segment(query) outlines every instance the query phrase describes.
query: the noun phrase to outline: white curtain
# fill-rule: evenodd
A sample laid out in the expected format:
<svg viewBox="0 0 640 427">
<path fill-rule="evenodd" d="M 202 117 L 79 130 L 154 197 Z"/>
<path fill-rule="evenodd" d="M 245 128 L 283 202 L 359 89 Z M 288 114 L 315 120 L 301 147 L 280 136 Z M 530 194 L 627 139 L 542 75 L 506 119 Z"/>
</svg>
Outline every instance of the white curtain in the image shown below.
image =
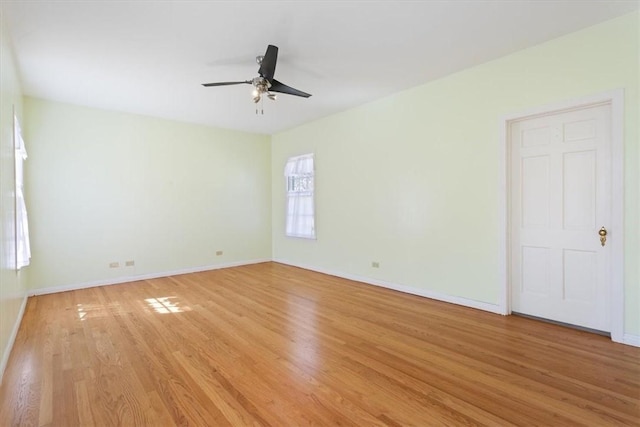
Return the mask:
<svg viewBox="0 0 640 427">
<path fill-rule="evenodd" d="M 289 158 L 285 167 L 285 171 L 284 173 L 286 177 L 293 177 L 305 175 L 313 175 L 314 171 L 314 154 L 307 154 L 301 156 L 293 157 Z"/>
<path fill-rule="evenodd" d="M 23 163 L 27 158 L 27 154 L 20 126 L 16 116 L 14 116 L 15 161 L 16 178 L 16 268 L 18 269 L 29 265 L 31 256 L 27 213 L 24 195 Z"/>
<path fill-rule="evenodd" d="M 314 154 L 308 154 L 301 156 L 290 158 L 285 167 L 285 174 L 287 185 L 286 230 L 286 236 L 309 238 L 316 238 L 315 229 L 314 188 Z"/>
</svg>

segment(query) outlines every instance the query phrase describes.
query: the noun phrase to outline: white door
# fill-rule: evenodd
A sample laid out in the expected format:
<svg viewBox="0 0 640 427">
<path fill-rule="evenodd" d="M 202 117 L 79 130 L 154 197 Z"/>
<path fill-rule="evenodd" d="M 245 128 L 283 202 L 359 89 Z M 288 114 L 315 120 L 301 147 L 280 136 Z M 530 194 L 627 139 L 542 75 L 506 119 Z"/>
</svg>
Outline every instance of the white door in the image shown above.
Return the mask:
<svg viewBox="0 0 640 427">
<path fill-rule="evenodd" d="M 510 212 L 511 305 L 512 311 L 607 332 L 611 331 L 609 307 L 609 282 L 610 246 L 602 246 L 599 231 L 602 227 L 609 228 L 611 212 L 611 106 L 606 104 L 513 122 L 510 126 L 511 177 Z"/>
</svg>

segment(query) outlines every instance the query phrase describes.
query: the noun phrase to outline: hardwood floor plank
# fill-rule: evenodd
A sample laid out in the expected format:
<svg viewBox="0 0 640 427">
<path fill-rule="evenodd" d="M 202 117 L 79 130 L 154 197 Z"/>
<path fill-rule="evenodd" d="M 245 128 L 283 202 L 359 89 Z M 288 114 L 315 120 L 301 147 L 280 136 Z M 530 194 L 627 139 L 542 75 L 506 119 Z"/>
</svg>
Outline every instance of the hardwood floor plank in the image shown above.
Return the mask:
<svg viewBox="0 0 640 427">
<path fill-rule="evenodd" d="M 108 426 L 115 425 L 158 426 L 186 425 L 209 426 L 275 426 L 330 425 L 361 426 L 449 425 L 640 426 L 640 349 L 613 343 L 605 337 L 516 316 L 505 317 L 274 263 L 253 265 L 74 291 L 29 298 L 0 392 L 0 426 Z"/>
<path fill-rule="evenodd" d="M 53 420 L 53 355 L 52 326 L 48 324 L 45 329 L 41 350 L 42 354 L 42 373 L 40 387 L 39 419 L 38 424 L 40 426 L 49 425 Z"/>
<path fill-rule="evenodd" d="M 91 404 L 85 380 L 81 380 L 74 383 L 74 392 L 76 403 L 77 401 L 76 411 L 78 418 L 78 423 L 75 425 L 87 426 L 91 426 L 95 425 L 94 418 L 91 408 Z"/>
</svg>

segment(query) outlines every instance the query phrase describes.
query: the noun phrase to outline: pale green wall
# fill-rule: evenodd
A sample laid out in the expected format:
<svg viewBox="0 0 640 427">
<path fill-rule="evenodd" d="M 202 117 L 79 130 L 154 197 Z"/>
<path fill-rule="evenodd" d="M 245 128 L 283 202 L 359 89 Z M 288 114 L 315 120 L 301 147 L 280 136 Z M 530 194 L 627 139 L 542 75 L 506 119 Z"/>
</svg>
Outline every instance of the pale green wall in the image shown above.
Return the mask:
<svg viewBox="0 0 640 427">
<path fill-rule="evenodd" d="M 3 373 L 8 354 L 8 348 L 13 330 L 17 325 L 20 308 L 26 295 L 25 269 L 17 273 L 15 269 L 15 198 L 13 124 L 13 108 L 21 119 L 22 101 L 21 88 L 10 41 L 7 33 L 3 15 L 0 8 L 0 379 Z"/>
<path fill-rule="evenodd" d="M 269 136 L 230 131 L 129 114 L 110 112 L 29 98 L 25 98 L 26 134 L 30 156 L 26 178 L 32 238 L 32 261 L 29 278 L 31 289 L 47 288 L 113 280 L 122 277 L 155 274 L 200 267 L 271 258 L 271 225 L 270 149 Z M 126 260 L 135 260 L 135 267 L 123 267 Z M 120 262 L 120 268 L 110 269 L 109 262 Z M 217 249 L 225 252 L 222 256 L 216 256 Z"/>
<path fill-rule="evenodd" d="M 273 254 L 275 259 L 343 274 L 358 276 L 493 304 L 499 301 L 499 126 L 501 116 L 538 106 L 599 93 L 617 88 L 625 89 L 625 275 L 626 309 L 625 332 L 640 335 L 639 219 L 640 186 L 638 182 L 640 163 L 637 120 L 639 99 L 638 48 L 639 14 L 633 13 L 406 91 L 272 136 Z M 284 186 L 283 169 L 287 157 L 309 152 L 316 153 L 317 242 L 284 237 Z M 380 261 L 380 269 L 371 268 L 371 261 Z"/>
</svg>

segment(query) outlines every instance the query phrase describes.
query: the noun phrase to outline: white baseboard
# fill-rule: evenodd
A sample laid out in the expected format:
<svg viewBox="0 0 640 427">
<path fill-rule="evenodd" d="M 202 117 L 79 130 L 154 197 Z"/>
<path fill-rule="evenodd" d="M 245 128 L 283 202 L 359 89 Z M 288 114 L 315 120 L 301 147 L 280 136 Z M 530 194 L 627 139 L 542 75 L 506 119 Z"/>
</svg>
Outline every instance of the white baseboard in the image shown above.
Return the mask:
<svg viewBox="0 0 640 427">
<path fill-rule="evenodd" d="M 631 346 L 640 347 L 640 336 L 638 335 L 628 334 L 624 334 L 623 337 L 622 344 L 626 344 Z"/>
<path fill-rule="evenodd" d="M 445 302 L 490 312 L 492 313 L 504 315 L 503 308 L 499 305 L 444 294 L 436 292 L 398 284 L 356 275 L 328 270 L 312 266 L 300 264 L 281 259 L 275 259 L 272 261 L 280 263 L 338 277 L 386 288 L 410 294 Z"/>
<path fill-rule="evenodd" d="M 20 327 L 25 310 L 28 297 L 29 296 L 25 295 L 21 304 L 17 317 L 14 322 L 14 325 L 2 358 L 0 362 L 0 385 L 2 384 L 3 376 L 13 347 L 16 339 L 19 328 Z"/>
<path fill-rule="evenodd" d="M 146 274 L 106 279 L 67 285 L 35 289 L 29 291 L 29 296 L 42 295 L 55 293 L 101 286 L 105 286 L 124 283 L 165 277 L 213 270 L 267 262 L 271 262 L 271 259 L 257 259 L 255 260 L 242 261 L 220 264 L 194 267 L 177 270 Z"/>
</svg>

